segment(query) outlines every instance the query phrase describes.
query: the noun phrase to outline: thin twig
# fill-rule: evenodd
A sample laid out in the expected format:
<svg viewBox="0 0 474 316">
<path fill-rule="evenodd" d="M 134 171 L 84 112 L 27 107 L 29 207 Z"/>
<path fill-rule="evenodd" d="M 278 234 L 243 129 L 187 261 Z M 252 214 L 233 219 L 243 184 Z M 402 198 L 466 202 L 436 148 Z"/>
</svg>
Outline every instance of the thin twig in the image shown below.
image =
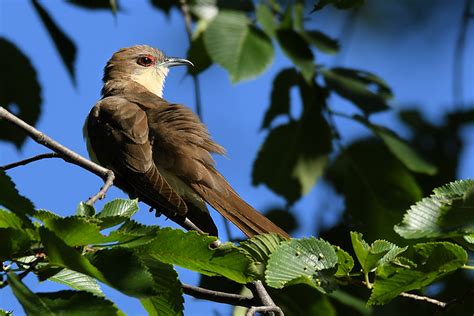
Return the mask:
<svg viewBox="0 0 474 316">
<path fill-rule="evenodd" d="M 191 45 L 192 41 L 192 20 L 190 12 L 189 7 L 186 0 L 180 0 L 180 8 L 184 18 L 186 31 L 190 45 Z M 194 86 L 195 94 L 196 112 L 199 118 L 202 120 L 202 108 L 201 104 L 200 85 L 197 73 L 192 75 Z"/>
<path fill-rule="evenodd" d="M 276 313 L 281 316 L 284 316 L 284 314 L 279 306 L 257 306 L 259 307 L 252 306 L 254 307 L 249 308 L 246 313 L 246 316 L 252 316 L 256 314 L 257 312 L 264 313 Z"/>
<path fill-rule="evenodd" d="M 254 297 L 245 296 L 236 294 L 217 291 L 207 289 L 186 284 L 182 284 L 183 292 L 186 294 L 199 299 L 204 299 L 220 303 L 228 304 L 236 306 L 250 307 L 256 305 Z"/>
<path fill-rule="evenodd" d="M 59 154 L 52 152 L 54 153 L 46 153 L 37 155 L 26 159 L 8 164 L 0 167 L 1 170 L 7 170 L 28 164 L 39 160 L 53 158 L 62 158 Z"/>
<path fill-rule="evenodd" d="M 283 314 L 281 310 L 274 302 L 261 281 L 257 280 L 247 285 L 254 295 L 256 299 L 257 298 L 258 298 L 262 306 L 259 307 L 268 307 L 268 309 L 264 311 L 267 312 L 271 315 L 275 314 L 272 312 L 276 312 L 280 315 L 284 315 Z M 248 310 L 247 315 L 252 315 L 261 310 L 255 310 L 252 313 L 248 314 L 249 312 Z"/>
<path fill-rule="evenodd" d="M 447 305 L 447 303 L 425 296 L 422 296 L 414 294 L 403 292 L 399 294 L 401 295 L 400 296 L 413 299 L 419 301 L 424 301 L 438 306 L 439 307 L 444 309 Z"/>
<path fill-rule="evenodd" d="M 465 0 L 461 23 L 457 40 L 454 52 L 453 67 L 452 89 L 453 97 L 453 102 L 455 107 L 462 107 L 464 103 L 463 78 L 464 76 L 463 68 L 464 60 L 464 55 L 466 43 L 466 39 L 468 24 L 470 17 L 472 8 L 473 0 Z"/>
<path fill-rule="evenodd" d="M 108 190 L 113 184 L 113 182 L 115 178 L 115 176 L 113 172 L 109 170 L 108 174 L 103 186 L 101 188 L 98 193 L 91 197 L 89 199 L 86 203 L 88 205 L 92 206 L 97 200 L 105 198 L 105 195 Z"/>
</svg>

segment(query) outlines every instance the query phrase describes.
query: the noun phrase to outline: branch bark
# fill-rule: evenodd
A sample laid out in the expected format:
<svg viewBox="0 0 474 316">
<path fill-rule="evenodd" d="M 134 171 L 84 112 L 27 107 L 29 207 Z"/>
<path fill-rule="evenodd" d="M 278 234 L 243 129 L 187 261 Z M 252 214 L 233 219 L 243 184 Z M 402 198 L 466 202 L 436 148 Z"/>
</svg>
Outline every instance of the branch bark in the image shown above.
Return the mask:
<svg viewBox="0 0 474 316">
<path fill-rule="evenodd" d="M 220 303 L 228 304 L 236 306 L 251 307 L 257 305 L 255 298 L 247 296 L 211 290 L 190 285 L 186 284 L 182 284 L 183 292 L 188 295 L 200 299 L 204 299 Z"/>
</svg>

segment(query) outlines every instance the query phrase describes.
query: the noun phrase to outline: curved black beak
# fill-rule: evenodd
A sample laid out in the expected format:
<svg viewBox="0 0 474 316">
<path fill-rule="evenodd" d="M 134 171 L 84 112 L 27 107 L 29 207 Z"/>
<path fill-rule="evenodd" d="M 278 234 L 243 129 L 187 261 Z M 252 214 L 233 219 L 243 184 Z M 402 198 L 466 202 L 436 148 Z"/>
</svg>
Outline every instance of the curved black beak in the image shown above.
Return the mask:
<svg viewBox="0 0 474 316">
<path fill-rule="evenodd" d="M 182 66 L 186 65 L 195 67 L 194 66 L 194 64 L 190 61 L 186 59 L 181 58 L 167 57 L 163 62 L 158 65 L 161 66 L 166 67 L 168 68 L 176 66 Z"/>
</svg>

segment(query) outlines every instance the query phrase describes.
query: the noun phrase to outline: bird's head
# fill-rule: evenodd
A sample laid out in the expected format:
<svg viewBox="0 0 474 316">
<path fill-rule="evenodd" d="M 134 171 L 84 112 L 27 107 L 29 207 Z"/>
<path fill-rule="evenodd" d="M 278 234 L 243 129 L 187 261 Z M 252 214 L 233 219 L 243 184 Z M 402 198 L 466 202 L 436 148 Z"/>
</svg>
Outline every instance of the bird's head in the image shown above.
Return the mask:
<svg viewBox="0 0 474 316">
<path fill-rule="evenodd" d="M 170 67 L 184 65 L 193 65 L 190 61 L 181 58 L 167 57 L 159 50 L 149 46 L 143 45 L 139 45 L 121 49 L 114 54 L 107 64 L 104 70 L 104 75 L 103 80 L 105 89 L 108 82 L 116 80 L 132 80 L 142 85 L 150 91 L 161 97 L 163 92 L 164 82 Z"/>
</svg>

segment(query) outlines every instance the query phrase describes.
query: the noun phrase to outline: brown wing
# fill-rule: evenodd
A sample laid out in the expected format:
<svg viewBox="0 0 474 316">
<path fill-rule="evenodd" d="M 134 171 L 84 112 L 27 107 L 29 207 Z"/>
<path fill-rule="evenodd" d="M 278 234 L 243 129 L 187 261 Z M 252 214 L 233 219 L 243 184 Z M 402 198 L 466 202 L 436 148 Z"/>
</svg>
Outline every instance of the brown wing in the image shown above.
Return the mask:
<svg viewBox="0 0 474 316">
<path fill-rule="evenodd" d="M 149 139 L 149 128 L 146 113 L 138 105 L 118 96 L 111 96 L 103 99 L 96 104 L 89 114 L 87 126 L 88 136 L 93 153 L 101 165 L 112 169 L 118 175 L 117 184 L 128 193 L 139 198 L 154 207 L 163 207 L 168 210 L 182 214 L 187 213 L 187 206 L 183 199 L 173 190 L 159 172 L 153 161 L 152 146 Z"/>
<path fill-rule="evenodd" d="M 224 154 L 224 149 L 212 140 L 205 126 L 191 110 L 181 105 L 170 104 L 160 99 L 153 106 L 146 109 L 148 117 L 151 135 L 153 135 L 153 149 L 155 163 L 161 167 L 178 176 L 182 181 L 193 189 L 204 200 L 243 231 L 246 235 L 250 237 L 256 234 L 274 232 L 286 237 L 290 236 L 240 198 L 227 182 L 223 176 L 216 171 L 214 167 L 215 163 L 210 153 Z"/>
</svg>

